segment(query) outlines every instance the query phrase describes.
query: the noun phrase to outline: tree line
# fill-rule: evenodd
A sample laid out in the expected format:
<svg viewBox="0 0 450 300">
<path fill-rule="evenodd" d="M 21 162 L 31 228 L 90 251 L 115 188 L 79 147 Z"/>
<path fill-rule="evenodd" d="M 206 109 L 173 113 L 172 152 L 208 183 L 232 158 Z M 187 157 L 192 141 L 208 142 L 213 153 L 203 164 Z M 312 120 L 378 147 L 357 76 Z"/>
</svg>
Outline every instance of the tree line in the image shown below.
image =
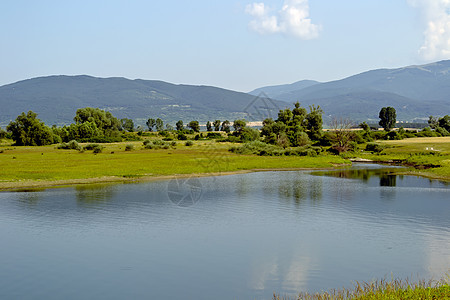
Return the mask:
<svg viewBox="0 0 450 300">
<path fill-rule="evenodd" d="M 332 151 L 339 153 L 356 149 L 357 144 L 371 142 L 377 139 L 399 139 L 416 136 L 448 136 L 450 129 L 450 115 L 439 118 L 431 116 L 428 121 L 429 127 L 417 133 L 409 132 L 401 128 L 396 131 L 392 131 L 396 123 L 396 110 L 391 107 L 384 107 L 379 111 L 380 125 L 384 128 L 384 132 L 374 131 L 364 122 L 359 125 L 362 130 L 356 132 L 349 129 L 355 125 L 347 119 L 336 119 L 331 122 L 331 130 L 324 132 L 323 128 L 322 109 L 318 106 L 310 106 L 309 111 L 297 102 L 292 110 L 288 109 L 280 110 L 276 119 L 269 118 L 264 120 L 261 130 L 249 127 L 245 120 L 236 120 L 232 123 L 228 120 L 223 121 L 219 120 L 210 121 L 206 123 L 207 138 L 220 138 L 232 142 L 241 142 L 262 141 L 267 144 L 283 148 L 316 146 L 327 147 Z M 96 108 L 87 107 L 77 110 L 72 124 L 60 127 L 55 126 L 49 127 L 39 120 L 36 113 L 31 111 L 20 115 L 6 127 L 7 132 L 0 129 L 0 138 L 4 138 L 8 135 L 19 146 L 39 146 L 72 141 L 101 143 L 106 142 L 118 142 L 131 137 L 126 133 L 136 131 L 133 120 L 127 118 L 118 119 L 109 112 Z M 146 123 L 149 132 L 156 132 L 167 137 L 170 133 L 180 140 L 187 140 L 186 134 L 194 134 L 200 132 L 200 125 L 198 121 L 191 121 L 185 125 L 182 120 L 177 121 L 174 128 L 169 124 L 165 124 L 161 118 L 149 118 Z M 138 128 L 138 135 L 143 133 L 143 128 Z M 217 132 L 221 131 L 225 133 L 225 139 L 221 134 L 212 132 Z M 202 136 L 197 134 L 196 139 Z M 132 133 L 131 138 L 136 135 Z"/>
</svg>

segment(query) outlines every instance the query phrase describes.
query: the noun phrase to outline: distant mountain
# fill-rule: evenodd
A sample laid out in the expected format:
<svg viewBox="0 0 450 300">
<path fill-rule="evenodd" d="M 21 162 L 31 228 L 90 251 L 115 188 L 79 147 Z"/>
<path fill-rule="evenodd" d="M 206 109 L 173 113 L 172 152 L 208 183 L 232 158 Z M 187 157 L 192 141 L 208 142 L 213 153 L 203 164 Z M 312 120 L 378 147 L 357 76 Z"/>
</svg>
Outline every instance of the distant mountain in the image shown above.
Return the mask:
<svg viewBox="0 0 450 300">
<path fill-rule="evenodd" d="M 270 86 L 269 86 L 256 89 L 248 93 L 257 96 L 261 94 L 261 93 L 265 93 L 268 97 L 275 98 L 280 95 L 288 93 L 306 88 L 314 85 L 319 84 L 319 82 L 311 80 L 303 80 L 290 84 Z"/>
<path fill-rule="evenodd" d="M 204 122 L 217 119 L 223 120 L 228 119 L 232 121 L 239 118 L 254 119 L 262 119 L 267 109 L 255 96 L 243 93 L 207 86 L 176 85 L 160 81 L 138 80 L 131 80 L 123 78 L 98 78 L 87 76 L 52 76 L 31 79 L 0 87 L 0 122 L 3 126 L 13 120 L 22 112 L 33 111 L 37 113 L 39 118 L 49 125 L 55 124 L 59 125 L 71 123 L 77 109 L 85 107 L 97 107 L 110 111 L 118 118 L 133 118 L 137 123 L 144 124 L 148 118 L 161 118 L 165 121 L 173 124 L 180 119 L 185 121 L 196 120 Z M 271 114 L 275 114 L 277 110 L 288 106 L 287 102 L 274 101 Z"/>
<path fill-rule="evenodd" d="M 378 113 L 381 107 L 389 105 L 397 109 L 398 119 L 411 120 L 417 118 L 426 118 L 430 115 L 441 115 L 450 114 L 450 60 L 424 65 L 407 67 L 395 69 L 382 69 L 369 71 L 340 80 L 316 84 L 295 90 L 277 93 L 271 93 L 269 97 L 289 102 L 299 101 L 304 106 L 315 104 L 320 104 L 328 117 L 339 116 L 351 117 L 358 120 L 373 119 L 378 119 Z"/>
</svg>

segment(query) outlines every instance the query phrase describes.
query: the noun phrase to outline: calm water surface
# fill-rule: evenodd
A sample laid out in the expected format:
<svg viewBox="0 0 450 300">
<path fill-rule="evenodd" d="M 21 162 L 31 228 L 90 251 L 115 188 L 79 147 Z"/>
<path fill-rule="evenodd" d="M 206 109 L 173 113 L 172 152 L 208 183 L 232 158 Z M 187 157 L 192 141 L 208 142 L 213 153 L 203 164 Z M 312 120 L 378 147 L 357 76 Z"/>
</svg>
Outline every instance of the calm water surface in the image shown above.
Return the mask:
<svg viewBox="0 0 450 300">
<path fill-rule="evenodd" d="M 438 279 L 450 270 L 450 187 L 444 183 L 416 177 L 391 175 L 380 167 L 363 165 L 350 171 L 322 172 L 266 172 L 198 179 L 190 182 L 194 186 L 179 186 L 162 181 L 139 184 L 88 186 L 31 192 L 0 192 L 0 299 L 270 299 L 274 291 L 287 296 L 302 290 L 311 292 L 342 287 L 352 287 L 353 282 L 388 277 Z M 179 202 L 177 195 L 194 203 Z M 175 205 L 171 199 L 183 206 Z"/>
</svg>

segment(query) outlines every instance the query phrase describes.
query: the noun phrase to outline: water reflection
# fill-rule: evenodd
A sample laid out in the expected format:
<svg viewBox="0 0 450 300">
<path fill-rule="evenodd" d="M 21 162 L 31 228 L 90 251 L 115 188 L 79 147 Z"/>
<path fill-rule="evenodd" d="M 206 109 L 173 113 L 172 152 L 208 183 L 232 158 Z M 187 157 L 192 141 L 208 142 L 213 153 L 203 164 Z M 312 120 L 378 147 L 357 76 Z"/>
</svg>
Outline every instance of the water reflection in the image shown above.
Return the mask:
<svg viewBox="0 0 450 300">
<path fill-rule="evenodd" d="M 117 185 L 112 185 L 99 184 L 95 185 L 91 185 L 75 186 L 75 193 L 76 199 L 78 204 L 84 206 L 95 206 L 102 205 L 110 200 L 114 197 L 116 193 L 116 189 Z"/>
</svg>

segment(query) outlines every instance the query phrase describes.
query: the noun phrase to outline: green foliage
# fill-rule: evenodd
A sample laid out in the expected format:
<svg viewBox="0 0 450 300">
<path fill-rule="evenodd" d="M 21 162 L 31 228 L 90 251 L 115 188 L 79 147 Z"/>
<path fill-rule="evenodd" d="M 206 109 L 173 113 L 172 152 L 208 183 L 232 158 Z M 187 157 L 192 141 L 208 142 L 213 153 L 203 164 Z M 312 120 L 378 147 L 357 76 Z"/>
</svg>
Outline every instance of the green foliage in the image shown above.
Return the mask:
<svg viewBox="0 0 450 300">
<path fill-rule="evenodd" d="M 186 126 L 190 128 L 195 132 L 200 132 L 200 128 L 199 123 L 198 121 L 192 121 Z"/>
<path fill-rule="evenodd" d="M 214 130 L 215 131 L 219 131 L 220 129 L 221 122 L 220 120 L 216 120 L 213 122 Z"/>
<path fill-rule="evenodd" d="M 134 130 L 134 124 L 133 120 L 126 118 L 124 118 L 119 121 L 121 121 L 121 125 L 123 129 L 129 132 L 133 132 Z"/>
<path fill-rule="evenodd" d="M 180 132 L 177 136 L 177 139 L 180 140 L 187 140 L 187 136 L 185 134 L 181 133 Z"/>
<path fill-rule="evenodd" d="M 134 150 L 134 145 L 132 144 L 127 144 L 125 147 L 125 151 L 130 151 Z"/>
<path fill-rule="evenodd" d="M 157 130 L 158 132 L 163 130 L 164 128 L 164 124 L 162 120 L 163 119 L 157 118 L 155 122 L 156 126 L 155 124 L 156 128 L 156 132 Z"/>
<path fill-rule="evenodd" d="M 231 129 L 230 131 L 230 122 L 227 120 L 226 120 L 222 123 L 221 130 L 222 131 L 223 131 L 227 133 L 230 133 Z"/>
<path fill-rule="evenodd" d="M 449 132 L 450 132 L 450 115 L 447 115 L 439 119 L 438 123 L 439 127 L 443 128 Z"/>
<path fill-rule="evenodd" d="M 428 127 L 427 127 L 422 130 L 422 131 L 415 133 L 416 137 L 437 137 L 440 135 L 437 132 L 433 131 Z"/>
<path fill-rule="evenodd" d="M 52 129 L 47 126 L 37 118 L 37 114 L 31 111 L 30 110 L 27 114 L 23 113 L 17 117 L 15 121 L 9 123 L 7 130 L 11 132 L 12 138 L 17 146 L 39 146 L 52 144 L 54 142 L 53 137 L 53 133 Z"/>
<path fill-rule="evenodd" d="M 153 127 L 154 128 L 156 124 L 156 120 L 152 118 L 149 118 L 146 123 L 147 127 L 148 127 L 149 131 L 153 131 Z"/>
<path fill-rule="evenodd" d="M 275 121 L 270 118 L 264 120 L 261 132 L 265 142 L 271 144 L 278 145 L 284 148 L 291 146 L 305 146 L 318 141 L 322 135 L 322 116 L 323 112 L 319 107 L 311 106 L 309 115 L 306 110 L 307 109 L 301 107 L 297 101 L 293 110 L 288 109 L 280 110 L 278 114 L 278 119 Z"/>
<path fill-rule="evenodd" d="M 254 154 L 261 156 L 307 156 L 314 157 L 323 151 L 321 147 L 313 147 L 309 146 L 303 147 L 298 147 L 289 149 L 285 149 L 281 147 L 269 144 L 259 141 L 253 141 L 251 142 L 245 143 L 241 146 L 235 147 L 231 147 L 228 151 L 238 154 L 249 155 Z"/>
<path fill-rule="evenodd" d="M 193 146 L 194 142 L 193 144 L 193 141 L 189 140 L 185 142 L 185 146 Z"/>
<path fill-rule="evenodd" d="M 1 129 L 1 126 L 0 128 L 0 140 L 6 138 L 7 132 Z"/>
<path fill-rule="evenodd" d="M 182 131 L 184 128 L 183 122 L 184 121 L 180 120 L 176 123 L 176 130 L 178 131 Z"/>
<path fill-rule="evenodd" d="M 377 143 L 367 143 L 366 148 L 365 150 L 370 152 L 377 153 L 381 153 L 385 148 L 385 146 Z"/>
<path fill-rule="evenodd" d="M 240 140 L 243 142 L 248 142 L 252 141 L 259 140 L 260 134 L 259 130 L 253 128 L 247 127 L 246 127 L 241 131 L 240 136 Z"/>
<path fill-rule="evenodd" d="M 212 131 L 212 125 L 210 121 L 209 120 L 206 124 L 206 128 L 208 132 Z"/>
<path fill-rule="evenodd" d="M 95 144 L 89 144 L 84 146 L 83 149 L 84 150 L 92 150 L 94 154 L 95 153 L 101 153 L 104 147 L 101 145 L 97 144 L 93 143 Z"/>
<path fill-rule="evenodd" d="M 76 140 L 73 140 L 67 143 L 62 143 L 56 148 L 61 149 L 72 150 L 76 150 L 80 151 L 82 149 L 81 147 Z"/>
<path fill-rule="evenodd" d="M 396 110 L 392 107 L 384 107 L 380 110 L 379 114 L 380 122 L 379 120 L 379 125 L 384 128 L 385 131 L 389 131 L 395 127 L 396 121 Z"/>
<path fill-rule="evenodd" d="M 142 139 L 140 135 L 138 134 L 133 133 L 129 132 L 126 132 L 121 134 L 121 137 L 123 141 L 141 141 Z"/>
<path fill-rule="evenodd" d="M 87 108 L 78 109 L 74 118 L 75 124 L 82 124 L 88 122 L 94 125 L 101 131 L 102 135 L 108 136 L 112 136 L 120 130 L 121 125 L 120 121 L 116 118 L 109 112 L 97 108 L 85 107 Z"/>
<path fill-rule="evenodd" d="M 222 135 L 220 133 L 216 132 L 208 132 L 207 137 L 209 139 L 213 139 L 222 138 Z"/>
</svg>

